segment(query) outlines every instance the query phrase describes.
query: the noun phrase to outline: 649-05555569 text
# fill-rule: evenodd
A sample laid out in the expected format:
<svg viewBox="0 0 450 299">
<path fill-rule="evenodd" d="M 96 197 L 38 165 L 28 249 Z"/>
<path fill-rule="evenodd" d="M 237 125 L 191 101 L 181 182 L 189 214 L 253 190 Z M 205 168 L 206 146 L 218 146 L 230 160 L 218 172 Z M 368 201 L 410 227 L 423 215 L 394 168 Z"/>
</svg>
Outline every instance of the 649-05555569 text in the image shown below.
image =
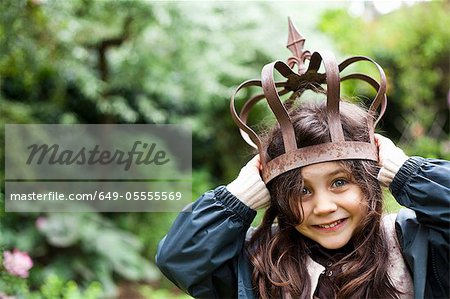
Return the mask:
<svg viewBox="0 0 450 299">
<path fill-rule="evenodd" d="M 123 192 L 95 191 L 92 193 L 74 193 L 66 194 L 59 192 L 52 192 L 40 193 L 33 192 L 31 193 L 10 193 L 10 201 L 25 200 L 52 201 L 62 201 L 66 200 L 73 201 L 75 200 L 80 201 L 96 201 L 94 200 L 107 201 L 109 200 L 114 201 L 118 200 L 137 201 L 141 201 L 145 200 L 152 201 L 177 201 L 182 200 L 183 196 L 182 192 L 178 191 L 145 191 Z"/>
</svg>

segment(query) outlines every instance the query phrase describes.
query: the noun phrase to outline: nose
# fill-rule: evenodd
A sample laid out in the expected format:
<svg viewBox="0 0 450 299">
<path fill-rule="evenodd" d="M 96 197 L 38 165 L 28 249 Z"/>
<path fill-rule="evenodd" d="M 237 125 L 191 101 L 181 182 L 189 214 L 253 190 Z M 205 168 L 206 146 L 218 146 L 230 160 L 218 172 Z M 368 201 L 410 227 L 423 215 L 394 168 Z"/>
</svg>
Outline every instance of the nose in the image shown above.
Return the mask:
<svg viewBox="0 0 450 299">
<path fill-rule="evenodd" d="M 333 198 L 333 196 L 328 195 L 330 194 L 326 194 L 320 193 L 322 194 L 316 194 L 318 195 L 315 200 L 315 204 L 313 209 L 313 213 L 317 215 L 323 215 L 335 212 L 338 208 Z"/>
</svg>

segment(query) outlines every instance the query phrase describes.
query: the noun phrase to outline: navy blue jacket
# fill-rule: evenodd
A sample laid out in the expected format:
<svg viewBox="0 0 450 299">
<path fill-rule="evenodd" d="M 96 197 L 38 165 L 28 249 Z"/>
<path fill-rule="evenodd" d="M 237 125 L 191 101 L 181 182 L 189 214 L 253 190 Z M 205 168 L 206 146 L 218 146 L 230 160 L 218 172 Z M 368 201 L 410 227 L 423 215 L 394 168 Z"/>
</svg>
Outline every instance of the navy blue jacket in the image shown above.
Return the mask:
<svg viewBox="0 0 450 299">
<path fill-rule="evenodd" d="M 181 289 L 196 298 L 254 298 L 251 280 L 251 266 L 243 248 L 247 231 L 256 213 L 221 186 L 204 194 L 192 204 L 192 212 L 183 212 L 178 216 L 168 234 L 159 244 L 156 262 L 161 271 Z M 408 208 L 399 210 L 396 221 L 396 230 L 405 260 L 413 278 L 415 298 L 450 298 L 449 269 L 450 203 L 450 162 L 446 161 L 414 157 L 407 160 L 396 175 L 390 187 L 393 195 L 400 204 Z"/>
</svg>

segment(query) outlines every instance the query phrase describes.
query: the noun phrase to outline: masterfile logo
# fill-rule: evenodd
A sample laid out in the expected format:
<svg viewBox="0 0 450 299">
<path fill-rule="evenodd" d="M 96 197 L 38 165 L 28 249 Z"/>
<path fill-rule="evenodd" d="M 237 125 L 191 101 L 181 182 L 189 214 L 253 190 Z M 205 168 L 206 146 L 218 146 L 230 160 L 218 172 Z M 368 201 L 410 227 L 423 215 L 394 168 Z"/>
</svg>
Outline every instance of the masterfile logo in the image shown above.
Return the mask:
<svg viewBox="0 0 450 299">
<path fill-rule="evenodd" d="M 87 149 L 83 146 L 79 151 L 67 150 L 60 151 L 59 144 L 54 144 L 50 146 L 47 144 L 32 144 L 26 148 L 30 150 L 30 154 L 26 162 L 27 166 L 33 163 L 39 164 L 46 163 L 50 165 L 58 164 L 62 165 L 85 164 L 93 165 L 96 164 L 104 165 L 114 163 L 120 165 L 124 165 L 124 170 L 128 171 L 133 162 L 137 165 L 145 164 L 163 165 L 168 163 L 170 159 L 166 157 L 166 152 L 162 150 L 155 150 L 156 143 L 149 144 L 141 141 L 135 141 L 130 151 L 114 150 L 116 151 L 104 150 L 100 150 L 100 146 L 97 144 L 91 149 Z"/>
<path fill-rule="evenodd" d="M 191 200 L 192 164 L 192 141 L 190 128 L 178 125 L 123 125 L 115 124 L 93 125 L 17 125 L 7 124 L 5 131 L 5 171 L 6 211 L 89 211 L 93 209 L 99 211 L 179 211 Z"/>
</svg>

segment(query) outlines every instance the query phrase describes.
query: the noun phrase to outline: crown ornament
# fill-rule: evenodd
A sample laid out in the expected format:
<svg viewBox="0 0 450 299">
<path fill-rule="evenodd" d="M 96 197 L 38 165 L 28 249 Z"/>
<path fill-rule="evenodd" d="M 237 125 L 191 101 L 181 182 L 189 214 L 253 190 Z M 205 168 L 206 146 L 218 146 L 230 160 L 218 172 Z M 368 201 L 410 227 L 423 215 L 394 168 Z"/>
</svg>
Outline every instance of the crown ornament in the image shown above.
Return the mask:
<svg viewBox="0 0 450 299">
<path fill-rule="evenodd" d="M 277 176 L 290 170 L 321 162 L 351 159 L 359 159 L 377 161 L 377 149 L 374 139 L 374 128 L 385 112 L 387 100 L 386 95 L 386 77 L 382 68 L 370 58 L 365 56 L 354 56 L 346 59 L 338 64 L 333 54 L 328 51 L 317 51 L 312 53 L 304 49 L 305 39 L 298 31 L 289 17 L 288 21 L 289 29 L 287 48 L 294 54 L 285 62 L 278 60 L 267 64 L 262 68 L 261 79 L 247 80 L 238 86 L 231 98 L 230 109 L 232 117 L 239 128 L 243 139 L 250 145 L 259 150 L 262 166 L 262 178 L 266 184 Z M 290 105 L 305 91 L 313 88 L 318 88 L 326 91 L 327 111 L 327 121 L 330 133 L 331 142 L 306 147 L 298 148 L 294 132 L 294 128 L 288 113 Z M 378 117 L 374 123 L 370 117 L 367 122 L 371 142 L 345 141 L 339 112 L 340 92 L 340 83 L 346 80 L 360 80 L 366 82 L 376 90 L 376 94 L 368 110 L 375 115 L 379 109 Z M 280 127 L 286 153 L 269 160 L 260 138 L 256 133 L 247 123 L 249 113 L 256 103 L 264 99 L 266 100 Z M 372 63 L 377 69 L 379 73 L 379 81 L 363 73 L 351 73 L 341 77 L 340 73 L 353 63 L 364 61 Z M 238 114 L 235 104 L 235 98 L 239 91 L 250 87 L 260 87 L 263 92 L 246 100 Z M 273 79 L 275 70 L 285 79 L 277 82 Z M 319 73 L 320 66 L 324 66 L 325 72 Z M 280 97 L 286 95 L 287 99 L 283 101 Z"/>
</svg>

